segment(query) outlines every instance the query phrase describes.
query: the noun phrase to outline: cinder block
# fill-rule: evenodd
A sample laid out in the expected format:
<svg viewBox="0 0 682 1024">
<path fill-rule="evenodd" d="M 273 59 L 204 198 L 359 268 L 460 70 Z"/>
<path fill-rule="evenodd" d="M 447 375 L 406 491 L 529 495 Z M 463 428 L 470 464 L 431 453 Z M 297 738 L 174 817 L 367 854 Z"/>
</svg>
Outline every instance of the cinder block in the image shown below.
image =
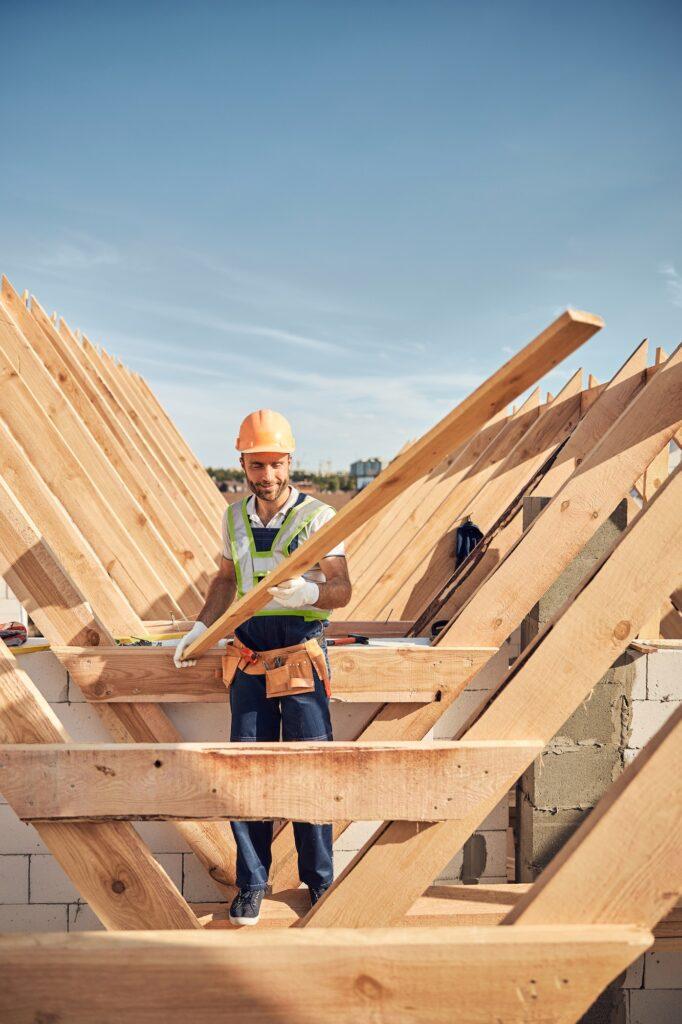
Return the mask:
<svg viewBox="0 0 682 1024">
<path fill-rule="evenodd" d="M 182 892 L 183 880 L 183 864 L 182 862 L 183 854 L 179 853 L 164 853 L 154 857 L 157 861 L 164 869 L 179 891 Z"/>
<path fill-rule="evenodd" d="M 620 986 L 625 989 L 638 989 L 642 988 L 644 980 L 644 956 L 641 956 L 630 965 L 626 971 Z"/>
<path fill-rule="evenodd" d="M 346 851 L 338 851 L 334 850 L 334 878 L 337 878 L 340 874 L 347 866 L 355 856 L 356 851 L 344 850 Z"/>
<path fill-rule="evenodd" d="M 475 691 L 488 690 L 496 686 L 506 674 L 509 668 L 510 648 L 507 644 L 502 644 L 498 652 L 476 673 L 467 686 L 467 691 Z M 515 656 L 518 652 L 515 645 L 511 649 Z"/>
<path fill-rule="evenodd" d="M 463 850 L 459 850 L 445 866 L 441 872 L 434 881 L 434 884 L 439 884 L 442 882 L 461 881 L 461 875 L 463 863 Z"/>
<path fill-rule="evenodd" d="M 648 669 L 647 682 L 647 696 L 649 700 L 668 701 L 682 701 L 682 650 L 659 650 L 647 656 Z"/>
<path fill-rule="evenodd" d="M 333 733 L 335 740 L 352 740 L 356 738 L 379 706 L 375 703 L 332 701 L 330 707 L 330 711 Z"/>
<path fill-rule="evenodd" d="M 9 855 L 0 857 L 0 904 L 17 904 L 28 902 L 28 889 L 29 857 L 25 855 Z"/>
<path fill-rule="evenodd" d="M 632 701 L 632 724 L 628 744 L 630 748 L 640 749 L 654 736 L 667 720 L 672 713 L 679 707 L 682 701 L 668 701 L 660 702 L 648 700 L 646 701 Z"/>
<path fill-rule="evenodd" d="M 631 699 L 636 700 L 643 700 L 647 699 L 647 681 L 649 656 L 636 651 L 630 651 L 634 675 L 631 693 Z"/>
<path fill-rule="evenodd" d="M 100 931 L 105 930 L 104 926 L 92 909 L 86 902 L 79 902 L 68 905 L 68 931 Z"/>
<path fill-rule="evenodd" d="M 184 741 L 191 742 L 228 742 L 230 735 L 230 717 L 229 706 L 225 703 L 211 703 L 181 704 L 167 703 L 162 705 L 163 709 L 181 734 Z"/>
<path fill-rule="evenodd" d="M 365 843 L 384 822 L 379 821 L 373 822 L 360 821 L 351 823 L 338 839 L 334 845 L 335 854 L 342 851 L 358 851 Z"/>
<path fill-rule="evenodd" d="M 682 989 L 682 951 L 654 951 L 645 954 L 645 962 L 644 985 L 645 989 Z"/>
<path fill-rule="evenodd" d="M 467 689 L 462 692 L 436 723 L 433 729 L 433 739 L 451 739 L 464 724 L 469 716 L 479 707 L 483 697 L 482 691 L 471 691 Z"/>
<path fill-rule="evenodd" d="M 0 932 L 66 932 L 68 927 L 67 905 L 45 905 L 23 904 L 14 906 L 8 905 L 0 906 Z"/>
<path fill-rule="evenodd" d="M 21 821 L 10 806 L 5 804 L 0 807 L 0 855 L 9 854 L 23 854 L 44 853 L 48 852 L 37 831 L 33 826 Z"/>
<path fill-rule="evenodd" d="M 20 655 L 18 659 L 20 666 L 27 674 L 44 697 L 50 704 L 67 702 L 68 696 L 68 677 L 66 671 L 54 654 L 50 651 L 42 651 L 25 655 Z"/>
<path fill-rule="evenodd" d="M 506 878 L 507 840 L 507 833 L 505 829 L 497 831 L 481 831 L 475 834 L 480 835 L 484 838 L 486 845 L 486 864 L 481 878 L 487 882 L 494 878 Z"/>
<path fill-rule="evenodd" d="M 588 810 L 561 809 L 555 812 L 539 811 L 526 799 L 519 802 L 520 811 L 519 844 L 519 882 L 533 881 L 552 859 L 588 814 Z"/>
<path fill-rule="evenodd" d="M 194 854 L 183 854 L 184 866 L 184 876 L 182 892 L 188 902 L 225 902 L 225 898 L 217 885 L 213 883 L 206 870 L 198 860 Z"/>
<path fill-rule="evenodd" d="M 507 830 L 509 823 L 509 798 L 507 794 L 503 799 L 481 824 L 480 831 L 487 832 L 492 831 Z"/>
<path fill-rule="evenodd" d="M 535 770 L 531 773 L 524 773 L 523 788 L 536 808 L 551 811 L 558 808 L 575 809 L 594 807 L 621 769 L 621 758 L 618 746 L 573 745 L 565 747 L 554 743 L 535 763 Z"/>
<path fill-rule="evenodd" d="M 55 704 L 54 709 L 73 742 L 112 742 L 111 735 L 102 722 L 95 708 L 88 703 L 70 703 L 66 704 Z"/>
<path fill-rule="evenodd" d="M 54 903 L 65 904 L 78 901 L 80 895 L 59 864 L 50 854 L 32 856 L 30 866 L 30 903 L 49 904 Z"/>
<path fill-rule="evenodd" d="M 644 988 L 630 992 L 630 1011 L 628 1024 L 678 1024 L 682 1019 L 682 989 L 672 990 L 652 990 Z"/>
<path fill-rule="evenodd" d="M 191 852 L 189 846 L 172 823 L 163 821 L 136 821 L 132 824 L 150 850 L 154 854 Z"/>
</svg>

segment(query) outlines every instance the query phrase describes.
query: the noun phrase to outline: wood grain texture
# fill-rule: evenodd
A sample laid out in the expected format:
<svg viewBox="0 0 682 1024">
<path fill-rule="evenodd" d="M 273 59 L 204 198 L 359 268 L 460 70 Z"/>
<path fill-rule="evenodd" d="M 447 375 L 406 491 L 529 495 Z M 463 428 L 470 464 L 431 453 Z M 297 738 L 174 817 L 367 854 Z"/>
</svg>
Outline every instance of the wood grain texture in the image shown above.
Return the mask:
<svg viewBox="0 0 682 1024">
<path fill-rule="evenodd" d="M 107 928 L 118 929 L 175 928 L 200 928 L 198 920 L 165 872 L 155 860 L 132 826 L 124 822 L 111 822 L 99 824 L 70 824 L 46 822 L 36 826 L 39 835 L 83 897 Z M 69 743 L 69 736 L 50 706 L 23 670 L 4 643 L 0 640 L 0 744 Z"/>
<path fill-rule="evenodd" d="M 275 569 L 265 580 L 234 604 L 187 649 L 186 657 L 190 659 L 209 649 L 217 639 L 228 634 L 237 626 L 263 607 L 271 599 L 267 588 L 307 570 L 369 517 L 384 508 L 413 481 L 438 464 L 461 443 L 466 440 L 505 406 L 591 337 L 604 323 L 598 316 L 568 310 L 478 388 L 439 423 L 390 464 L 354 501 L 350 502 L 328 523 Z"/>
<path fill-rule="evenodd" d="M 7 1024 L 33 1024 L 37 1021 L 59 1020 L 59 1024 L 113 1024 L 180 1024 L 198 1017 L 207 1024 L 229 1021 L 267 1024 L 357 1021 L 361 1024 L 452 1024 L 454 1007 L 459 1024 L 502 1021 L 506 1024 L 574 1024 L 603 988 L 652 945 L 651 932 L 614 926 L 572 927 L 504 928 L 333 930 L 318 933 L 248 929 L 239 934 L 209 931 L 179 935 L 154 933 L 122 935 L 81 934 L 0 936 L 0 1013 Z"/>
<path fill-rule="evenodd" d="M 514 774 L 541 752 L 542 744 L 527 740 L 508 743 L 363 743 L 323 742 L 204 744 L 7 744 L 0 751 L 0 789 L 20 818 L 28 820 L 183 819 L 285 819 L 297 821 L 370 820 L 391 818 L 421 821 L 460 818 L 499 789 L 500 780 Z"/>
<path fill-rule="evenodd" d="M 218 648 L 208 652 L 196 664 L 177 672 L 173 664 L 173 649 L 136 647 L 100 648 L 95 654 L 91 649 L 57 647 L 53 650 L 88 699 L 95 702 L 140 701 L 180 702 L 225 702 L 230 697 L 222 679 L 222 651 Z M 478 648 L 382 647 L 355 646 L 329 648 L 333 696 L 346 701 L 427 702 L 460 687 L 496 650 Z"/>
<path fill-rule="evenodd" d="M 529 494 L 552 498 L 599 442 L 645 382 L 647 343 L 642 342 L 604 388 L 597 401 L 593 403 L 549 466 Z M 496 568 L 523 534 L 522 502 L 515 500 L 504 512 L 464 564 L 451 578 L 429 606 L 421 612 L 420 617 L 414 628 L 415 635 L 429 635 L 431 622 L 437 619 L 452 620 L 471 595 Z"/>
<path fill-rule="evenodd" d="M 651 609 L 673 590 L 682 560 L 682 521 L 678 513 L 682 503 L 682 476 L 678 469 L 656 493 L 646 510 L 629 526 L 609 558 L 596 568 L 592 576 L 512 666 L 499 693 L 495 694 L 480 718 L 466 734 L 467 739 L 507 739 L 537 736 L 547 743 L 626 647 Z M 364 926 L 398 921 L 507 792 L 516 779 L 509 776 L 490 803 L 482 802 L 465 821 L 436 823 L 419 830 L 410 822 L 387 822 L 351 862 L 303 922 L 309 926 Z M 373 891 L 372 902 L 365 898 L 366 891 Z"/>
</svg>

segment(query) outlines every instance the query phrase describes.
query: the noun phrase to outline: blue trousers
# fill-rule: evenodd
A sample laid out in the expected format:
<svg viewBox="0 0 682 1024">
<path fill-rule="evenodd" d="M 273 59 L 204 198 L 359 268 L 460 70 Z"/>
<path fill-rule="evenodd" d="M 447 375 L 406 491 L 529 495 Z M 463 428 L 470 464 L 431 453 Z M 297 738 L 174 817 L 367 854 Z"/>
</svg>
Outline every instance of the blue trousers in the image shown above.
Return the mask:
<svg viewBox="0 0 682 1024">
<path fill-rule="evenodd" d="M 307 693 L 290 695 L 282 698 L 266 698 L 265 675 L 248 675 L 238 670 L 230 687 L 231 727 L 231 742 L 272 742 L 281 739 L 285 741 L 328 740 L 333 739 L 328 700 L 321 680 L 315 672 L 315 690 Z M 237 847 L 237 884 L 240 889 L 262 889 L 267 886 L 271 862 L 273 821 L 232 821 L 231 825 Z M 298 859 L 299 878 L 311 888 L 329 884 L 333 881 L 332 825 L 326 824 L 318 825 L 294 821 L 293 826 Z"/>
</svg>

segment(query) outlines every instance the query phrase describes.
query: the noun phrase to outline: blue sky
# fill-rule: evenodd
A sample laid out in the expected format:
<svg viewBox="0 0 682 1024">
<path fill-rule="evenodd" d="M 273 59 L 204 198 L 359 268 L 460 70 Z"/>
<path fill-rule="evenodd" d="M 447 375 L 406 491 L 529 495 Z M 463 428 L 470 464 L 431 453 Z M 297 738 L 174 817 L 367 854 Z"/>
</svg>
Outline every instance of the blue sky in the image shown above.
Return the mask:
<svg viewBox="0 0 682 1024">
<path fill-rule="evenodd" d="M 358 456 L 390 456 L 409 438 L 419 435 L 568 304 L 600 313 L 608 326 L 545 383 L 554 391 L 579 364 L 606 380 L 643 336 L 668 347 L 680 342 L 682 315 L 682 5 L 678 2 L 538 3 L 314 2 L 54 4 L 3 0 L 1 10 L 0 270 L 148 378 L 200 456 L 213 465 L 235 465 L 234 439 L 241 416 L 256 406 L 277 407 L 293 420 L 301 465 L 343 467 Z"/>
</svg>

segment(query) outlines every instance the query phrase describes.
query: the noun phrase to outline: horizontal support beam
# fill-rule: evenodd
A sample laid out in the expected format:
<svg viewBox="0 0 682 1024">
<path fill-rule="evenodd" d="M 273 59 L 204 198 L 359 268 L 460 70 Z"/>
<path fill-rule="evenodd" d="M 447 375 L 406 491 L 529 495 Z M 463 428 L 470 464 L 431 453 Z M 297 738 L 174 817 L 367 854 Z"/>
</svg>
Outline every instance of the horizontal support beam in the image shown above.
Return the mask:
<svg viewBox="0 0 682 1024">
<path fill-rule="evenodd" d="M 499 924 L 532 887 L 532 883 L 484 883 L 480 884 L 443 884 L 431 886 L 416 901 L 399 923 L 399 927 L 467 927 Z M 304 888 L 296 888 L 267 894 L 261 906 L 260 927 L 288 928 L 305 916 L 310 907 L 309 894 Z M 682 900 L 653 928 L 654 950 L 665 951 L 682 948 Z M 231 928 L 228 917 L 229 903 L 192 903 L 190 905 L 203 927 L 210 929 Z"/>
<path fill-rule="evenodd" d="M 193 665 L 178 671 L 173 665 L 173 649 L 160 647 L 121 647 L 95 648 L 53 647 L 54 652 L 89 701 L 100 702 L 225 702 L 229 694 L 222 680 L 222 651 L 214 648 Z M 426 703 L 437 699 L 439 693 L 458 692 L 498 648 L 433 648 L 421 646 L 376 647 L 353 645 L 329 648 L 333 695 L 345 701 Z"/>
<path fill-rule="evenodd" d="M 539 741 L 506 742 L 326 742 L 199 744 L 19 744 L 0 747 L 0 791 L 23 820 L 196 819 L 286 819 L 295 821 L 378 820 L 440 821 L 462 818 L 497 791 L 502 780 L 520 771 L 543 750 Z"/>
<path fill-rule="evenodd" d="M 0 1018 L 9 1021 L 59 1020 L 61 1024 L 85 1024 L 94 1020 L 125 1020 L 130 1024 L 177 1024 L 192 1019 L 270 1024 L 311 1021 L 334 1024 L 428 1020 L 434 1024 L 452 1024 L 454 1006 L 459 1024 L 479 1024 L 483 1020 L 520 1024 L 539 1019 L 546 1024 L 578 1020 L 600 992 L 652 944 L 651 933 L 634 927 L 592 926 L 588 928 L 548 926 L 509 928 L 322 930 L 243 930 L 239 932 L 142 932 L 121 934 L 21 934 L 0 936 Z"/>
</svg>

